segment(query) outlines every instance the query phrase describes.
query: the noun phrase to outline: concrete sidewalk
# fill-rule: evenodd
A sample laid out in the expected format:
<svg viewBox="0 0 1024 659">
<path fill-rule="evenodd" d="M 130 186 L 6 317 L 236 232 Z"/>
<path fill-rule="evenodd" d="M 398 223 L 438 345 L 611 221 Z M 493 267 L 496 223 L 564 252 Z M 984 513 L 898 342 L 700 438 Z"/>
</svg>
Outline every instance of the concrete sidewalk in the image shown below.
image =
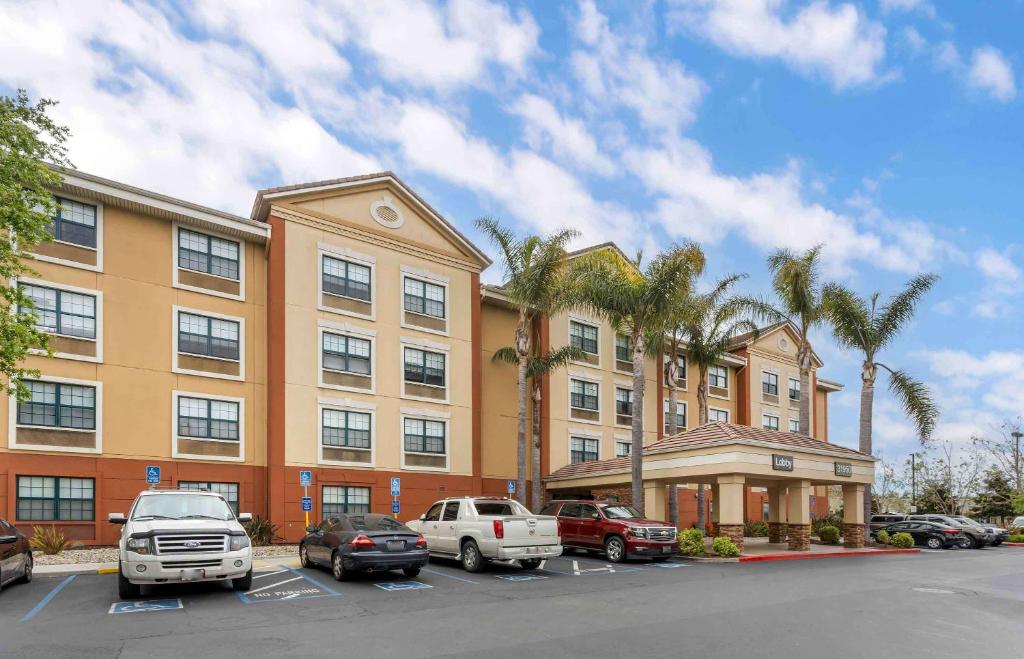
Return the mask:
<svg viewBox="0 0 1024 659">
<path fill-rule="evenodd" d="M 87 563 L 56 565 L 36 565 L 33 569 L 34 576 L 64 576 L 76 574 L 117 574 L 119 565 L 115 562 L 108 563 Z M 287 567 L 298 568 L 300 564 L 298 556 L 288 556 L 262 559 L 254 559 L 253 564 L 253 571 L 258 572 Z"/>
</svg>

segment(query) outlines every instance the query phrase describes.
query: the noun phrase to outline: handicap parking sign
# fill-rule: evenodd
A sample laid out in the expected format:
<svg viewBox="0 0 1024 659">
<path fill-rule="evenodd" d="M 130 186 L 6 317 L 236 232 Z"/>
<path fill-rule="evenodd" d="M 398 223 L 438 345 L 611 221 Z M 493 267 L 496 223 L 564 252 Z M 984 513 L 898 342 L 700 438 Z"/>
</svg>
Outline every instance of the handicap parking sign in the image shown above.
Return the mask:
<svg viewBox="0 0 1024 659">
<path fill-rule="evenodd" d="M 312 512 L 312 497 L 302 497 L 302 512 Z"/>
<path fill-rule="evenodd" d="M 146 476 L 147 484 L 159 484 L 161 480 L 161 468 L 158 466 L 146 466 Z"/>
<path fill-rule="evenodd" d="M 300 486 L 307 487 L 311 485 L 312 478 L 311 477 L 311 471 L 307 470 L 302 470 L 299 472 L 300 480 Z"/>
<path fill-rule="evenodd" d="M 396 500 L 395 499 L 392 503 L 391 510 L 392 514 L 396 515 L 400 513 L 400 502 Z"/>
<path fill-rule="evenodd" d="M 124 601 L 114 602 L 108 611 L 108 614 L 114 614 L 157 611 L 177 610 L 184 608 L 179 597 L 174 599 L 147 600 L 145 601 Z"/>
<path fill-rule="evenodd" d="M 401 490 L 400 477 L 391 477 L 391 496 L 396 497 L 400 496 Z"/>
<path fill-rule="evenodd" d="M 516 492 L 516 481 L 514 480 L 508 480 L 507 483 L 507 491 L 510 495 L 511 494 Z"/>
</svg>

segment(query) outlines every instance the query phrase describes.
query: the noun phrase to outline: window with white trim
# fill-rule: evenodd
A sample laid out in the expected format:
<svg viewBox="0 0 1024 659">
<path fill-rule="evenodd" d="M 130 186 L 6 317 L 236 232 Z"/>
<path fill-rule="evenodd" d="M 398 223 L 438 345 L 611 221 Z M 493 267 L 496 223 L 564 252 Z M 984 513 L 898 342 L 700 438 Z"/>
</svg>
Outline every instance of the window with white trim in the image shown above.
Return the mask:
<svg viewBox="0 0 1024 659">
<path fill-rule="evenodd" d="M 178 436 L 191 439 L 230 441 L 240 441 L 239 426 L 239 403 L 235 401 L 179 396 L 178 401 L 177 419 Z"/>
<path fill-rule="evenodd" d="M 324 517 L 341 514 L 370 513 L 370 488 L 362 487 L 330 486 L 322 486 L 322 513 Z"/>
<path fill-rule="evenodd" d="M 599 351 L 598 346 L 598 327 L 588 324 L 573 320 L 570 320 L 570 345 L 577 348 L 586 353 L 597 355 Z"/>
<path fill-rule="evenodd" d="M 794 433 L 800 433 L 800 424 L 799 419 L 789 419 L 788 426 L 789 432 Z"/>
<path fill-rule="evenodd" d="M 240 357 L 240 322 L 206 316 L 179 310 L 178 325 L 178 349 L 180 353 L 238 361 Z"/>
<path fill-rule="evenodd" d="M 22 380 L 29 391 L 29 396 L 26 400 L 17 402 L 17 421 L 19 425 L 82 430 L 96 430 L 96 388 L 92 386 L 32 380 Z"/>
<path fill-rule="evenodd" d="M 446 357 L 445 353 L 433 352 L 417 348 L 405 347 L 403 352 L 404 356 L 404 378 L 406 382 L 441 387 L 446 386 Z"/>
<path fill-rule="evenodd" d="M 16 519 L 22 521 L 92 521 L 95 517 L 95 481 L 91 478 L 54 477 L 44 476 L 19 476 L 17 477 L 16 504 Z"/>
<path fill-rule="evenodd" d="M 779 388 L 779 378 L 778 374 L 766 371 L 762 371 L 762 391 L 764 395 L 770 395 L 777 396 Z"/>
<path fill-rule="evenodd" d="M 328 370 L 365 375 L 371 375 L 371 340 L 345 335 L 331 333 L 324 331 L 322 335 L 322 365 L 324 369 Z"/>
<path fill-rule="evenodd" d="M 446 421 L 412 418 L 405 418 L 404 423 L 404 451 L 411 453 L 446 454 Z"/>
<path fill-rule="evenodd" d="M 619 440 L 617 439 L 615 443 L 615 457 L 626 457 L 631 454 L 631 450 L 632 442 L 625 440 Z"/>
<path fill-rule="evenodd" d="M 677 400 L 676 413 L 676 418 L 677 432 L 681 432 L 687 429 L 687 406 L 685 401 Z M 663 403 L 664 422 L 665 432 L 669 432 L 670 410 L 670 401 L 666 399 Z"/>
<path fill-rule="evenodd" d="M 321 439 L 322 445 L 326 447 L 365 450 L 371 450 L 371 414 L 362 412 L 324 408 L 322 412 L 322 428 Z"/>
<path fill-rule="evenodd" d="M 599 440 L 594 438 L 578 437 L 570 437 L 570 463 L 577 464 L 591 461 L 595 461 L 599 459 Z"/>
<path fill-rule="evenodd" d="M 599 410 L 599 387 L 598 383 L 575 379 L 570 379 L 570 406 L 574 408 L 595 411 Z"/>
<path fill-rule="evenodd" d="M 225 500 L 236 516 L 239 514 L 239 483 L 228 482 L 178 481 L 178 489 L 189 491 L 206 491 L 220 494 Z"/>
<path fill-rule="evenodd" d="M 371 267 L 327 255 L 322 255 L 322 290 L 326 293 L 371 302 Z"/>
<path fill-rule="evenodd" d="M 709 422 L 729 422 L 729 414 L 728 410 L 709 408 L 708 413 L 708 418 Z"/>
<path fill-rule="evenodd" d="M 632 410 L 633 406 L 632 401 L 632 390 L 627 388 L 616 387 L 615 393 L 616 403 L 616 414 L 623 416 L 632 416 Z"/>
<path fill-rule="evenodd" d="M 720 365 L 715 365 L 708 368 L 708 380 L 709 386 L 724 389 L 728 388 L 728 371 L 727 367 Z"/>
<path fill-rule="evenodd" d="M 444 286 L 407 276 L 404 279 L 404 309 L 410 312 L 440 318 L 446 318 L 446 298 Z"/>
<path fill-rule="evenodd" d="M 686 357 L 682 355 L 677 355 L 677 386 L 680 388 L 685 388 L 687 379 L 687 370 Z M 669 384 L 668 377 L 669 361 L 667 354 L 663 370 L 664 382 L 667 386 Z"/>
<path fill-rule="evenodd" d="M 19 313 L 24 314 L 34 312 L 37 317 L 35 328 L 41 331 L 68 337 L 90 339 L 96 339 L 96 296 L 78 293 L 51 287 L 22 283 L 20 285 L 23 292 L 34 303 L 34 309 L 19 306 Z"/>
<path fill-rule="evenodd" d="M 762 419 L 762 424 L 764 429 L 778 431 L 780 427 L 780 419 L 777 415 L 767 414 L 763 414 Z"/>
<path fill-rule="evenodd" d="M 789 399 L 792 401 L 799 401 L 801 392 L 801 384 L 799 379 L 790 377 L 789 380 Z"/>
<path fill-rule="evenodd" d="M 178 268 L 204 273 L 237 281 L 239 277 L 240 243 L 187 229 L 178 228 Z"/>
<path fill-rule="evenodd" d="M 630 336 L 618 332 L 615 336 L 615 343 L 616 361 L 632 362 L 633 358 L 631 340 Z"/>
<path fill-rule="evenodd" d="M 96 248 L 97 244 L 96 224 L 97 218 L 97 206 L 65 198 L 55 197 L 58 206 L 56 216 L 52 218 L 51 227 L 51 232 L 55 240 L 90 248 Z"/>
</svg>

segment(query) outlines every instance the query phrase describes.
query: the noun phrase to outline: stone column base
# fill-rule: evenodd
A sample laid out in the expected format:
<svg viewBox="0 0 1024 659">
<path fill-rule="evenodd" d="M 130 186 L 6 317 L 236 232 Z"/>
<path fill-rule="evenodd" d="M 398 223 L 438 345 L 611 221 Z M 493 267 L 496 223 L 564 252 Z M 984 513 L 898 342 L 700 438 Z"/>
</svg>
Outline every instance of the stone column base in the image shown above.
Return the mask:
<svg viewBox="0 0 1024 659">
<path fill-rule="evenodd" d="M 771 543 L 780 543 L 786 540 L 787 532 L 787 523 L 771 522 L 768 524 L 769 530 L 768 541 Z"/>
<path fill-rule="evenodd" d="M 787 528 L 788 534 L 788 549 L 794 551 L 809 551 L 810 547 L 810 534 L 811 528 L 810 524 L 794 524 L 790 523 Z"/>
<path fill-rule="evenodd" d="M 844 546 L 848 548 L 863 548 L 865 544 L 864 525 L 860 524 L 855 524 L 843 523 L 843 530 Z"/>
<path fill-rule="evenodd" d="M 744 526 L 741 524 L 719 524 L 714 537 L 729 537 L 734 543 L 742 554 L 744 546 Z"/>
<path fill-rule="evenodd" d="M 720 536 L 719 535 L 719 531 L 720 527 L 719 523 L 715 522 L 714 521 L 711 525 L 712 529 L 712 535 L 711 533 L 712 538 Z"/>
</svg>

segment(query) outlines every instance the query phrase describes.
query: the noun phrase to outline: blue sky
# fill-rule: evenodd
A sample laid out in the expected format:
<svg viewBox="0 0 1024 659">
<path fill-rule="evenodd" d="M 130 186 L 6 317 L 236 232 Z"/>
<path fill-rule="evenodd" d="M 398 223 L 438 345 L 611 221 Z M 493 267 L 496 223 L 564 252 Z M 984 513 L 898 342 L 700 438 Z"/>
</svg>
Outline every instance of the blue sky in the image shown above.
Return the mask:
<svg viewBox="0 0 1024 659">
<path fill-rule="evenodd" d="M 570 225 L 584 232 L 580 244 L 609 240 L 651 254 L 674 241 L 699 240 L 709 257 L 708 281 L 727 272 L 748 272 L 750 292 L 768 292 L 764 258 L 772 249 L 826 243 L 828 276 L 865 292 L 893 292 L 915 273 L 932 270 L 943 277 L 902 339 L 881 358 L 928 381 L 944 411 L 937 437 L 961 443 L 1024 409 L 1024 352 L 1018 307 L 1024 300 L 1021 192 L 1024 188 L 1020 26 L 1024 24 L 1024 2 L 900 0 L 789 2 L 782 0 L 493 3 L 467 0 L 441 4 L 415 2 L 175 3 L 34 2 L 0 4 L 0 21 L 9 36 L 0 45 L 0 92 L 20 88 L 62 101 L 56 116 L 73 129 L 72 160 L 83 170 L 246 215 L 259 187 L 393 169 L 473 238 L 475 217 L 493 215 L 525 232 Z M 832 399 L 832 441 L 855 445 L 860 361 L 840 351 L 823 331 L 815 338 L 826 376 L 847 385 Z M 913 431 L 882 386 L 876 402 L 876 446 L 892 460 L 917 447 Z M 496 266 L 484 278 L 500 279 Z"/>
</svg>

